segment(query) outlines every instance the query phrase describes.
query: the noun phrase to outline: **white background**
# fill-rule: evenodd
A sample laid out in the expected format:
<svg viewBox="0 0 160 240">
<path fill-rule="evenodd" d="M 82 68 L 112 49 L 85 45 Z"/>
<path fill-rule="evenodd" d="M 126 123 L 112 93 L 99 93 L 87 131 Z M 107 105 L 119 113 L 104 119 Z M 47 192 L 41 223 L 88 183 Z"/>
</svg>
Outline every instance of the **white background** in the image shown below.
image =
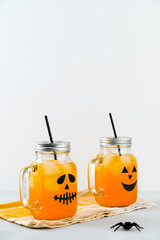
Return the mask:
<svg viewBox="0 0 160 240">
<path fill-rule="evenodd" d="M 79 189 L 87 188 L 87 166 L 90 159 L 95 157 L 99 150 L 99 137 L 113 135 L 109 120 L 108 113 L 112 112 L 119 136 L 131 136 L 133 140 L 133 153 L 137 156 L 139 167 L 139 190 L 160 190 L 160 83 L 160 2 L 155 0 L 150 1 L 144 0 L 125 1 L 113 0 L 53 0 L 0 0 L 0 190 L 18 190 L 18 175 L 21 168 L 30 164 L 34 159 L 34 142 L 38 140 L 48 140 L 48 137 L 44 120 L 44 114 L 48 115 L 52 128 L 54 140 L 70 140 L 72 145 L 72 158 L 78 167 Z"/>
</svg>

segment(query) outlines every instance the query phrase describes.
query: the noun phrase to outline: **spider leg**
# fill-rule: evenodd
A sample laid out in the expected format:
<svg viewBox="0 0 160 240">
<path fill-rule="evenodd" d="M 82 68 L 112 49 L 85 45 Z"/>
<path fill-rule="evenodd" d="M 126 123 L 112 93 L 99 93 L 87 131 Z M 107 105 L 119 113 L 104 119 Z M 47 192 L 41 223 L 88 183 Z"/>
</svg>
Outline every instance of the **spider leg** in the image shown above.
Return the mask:
<svg viewBox="0 0 160 240">
<path fill-rule="evenodd" d="M 134 225 L 137 229 L 137 230 L 141 231 L 140 230 L 136 225 Z"/>
<path fill-rule="evenodd" d="M 114 232 L 119 228 L 122 226 L 120 224 L 118 227 L 114 229 Z"/>
<path fill-rule="evenodd" d="M 144 228 L 140 226 L 136 223 L 134 223 L 133 222 L 134 226 L 140 227 L 138 228 L 144 229 Z"/>
<path fill-rule="evenodd" d="M 123 224 L 124 223 L 120 222 L 116 224 L 109 228 L 113 228 L 117 226 L 123 226 Z"/>
</svg>

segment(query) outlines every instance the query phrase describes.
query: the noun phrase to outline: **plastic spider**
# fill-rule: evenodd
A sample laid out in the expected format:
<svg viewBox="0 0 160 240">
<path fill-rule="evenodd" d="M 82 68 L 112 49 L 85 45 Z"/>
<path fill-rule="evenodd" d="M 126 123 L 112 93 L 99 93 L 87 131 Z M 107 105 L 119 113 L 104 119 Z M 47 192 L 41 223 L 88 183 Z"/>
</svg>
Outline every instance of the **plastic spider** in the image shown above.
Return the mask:
<svg viewBox="0 0 160 240">
<path fill-rule="evenodd" d="M 129 222 L 125 222 L 124 224 L 121 222 L 120 222 L 116 224 L 111 227 L 112 228 L 117 227 L 114 229 L 114 233 L 118 228 L 122 227 L 126 230 L 128 230 L 132 228 L 133 226 L 137 228 L 137 230 L 141 231 L 139 230 L 144 228 L 140 226 L 136 223 L 134 221 L 133 223 Z"/>
</svg>

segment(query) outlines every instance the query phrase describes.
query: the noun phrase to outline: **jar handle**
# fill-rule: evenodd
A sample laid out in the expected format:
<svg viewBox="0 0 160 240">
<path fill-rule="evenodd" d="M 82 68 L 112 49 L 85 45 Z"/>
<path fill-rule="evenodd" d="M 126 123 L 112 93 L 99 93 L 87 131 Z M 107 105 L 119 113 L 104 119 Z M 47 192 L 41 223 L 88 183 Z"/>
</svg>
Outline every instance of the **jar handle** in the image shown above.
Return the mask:
<svg viewBox="0 0 160 240">
<path fill-rule="evenodd" d="M 32 165 L 34 166 L 28 166 L 24 168 L 20 171 L 19 178 L 20 195 L 20 199 L 25 208 L 31 208 L 31 206 L 30 206 L 28 201 L 29 197 L 29 172 L 36 172 L 38 170 L 38 166 L 36 165 Z"/>
<path fill-rule="evenodd" d="M 97 164 L 101 164 L 103 162 L 103 158 L 101 157 L 98 158 L 92 159 L 89 164 L 88 167 L 88 183 L 89 191 L 90 191 L 92 195 L 94 195 L 98 196 L 99 194 L 99 192 L 98 194 L 95 188 L 95 169 Z"/>
</svg>

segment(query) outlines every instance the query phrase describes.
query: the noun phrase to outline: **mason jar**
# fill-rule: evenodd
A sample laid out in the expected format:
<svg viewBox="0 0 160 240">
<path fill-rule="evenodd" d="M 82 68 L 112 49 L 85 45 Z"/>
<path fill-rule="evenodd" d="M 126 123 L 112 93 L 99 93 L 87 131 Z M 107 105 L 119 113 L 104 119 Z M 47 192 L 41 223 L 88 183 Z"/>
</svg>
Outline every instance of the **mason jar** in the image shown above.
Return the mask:
<svg viewBox="0 0 160 240">
<path fill-rule="evenodd" d="M 91 160 L 88 166 L 88 181 L 89 189 L 91 193 L 95 198 L 98 203 L 103 206 L 114 207 L 126 206 L 132 204 L 136 201 L 137 197 L 137 162 L 136 157 L 132 154 L 131 150 L 132 140 L 130 137 L 120 137 L 116 138 L 108 137 L 101 137 L 100 140 L 100 151 L 98 155 L 97 155 L 95 159 Z"/>
<path fill-rule="evenodd" d="M 35 144 L 35 161 L 30 164 L 30 166 L 23 168 L 20 173 L 20 198 L 23 205 L 28 208 L 33 216 L 37 219 L 47 219 L 49 220 L 60 219 L 68 217 L 72 217 L 75 213 L 77 209 L 77 173 L 76 166 L 70 158 L 70 142 L 58 141 L 53 143 L 45 142 L 39 142 Z"/>
</svg>

